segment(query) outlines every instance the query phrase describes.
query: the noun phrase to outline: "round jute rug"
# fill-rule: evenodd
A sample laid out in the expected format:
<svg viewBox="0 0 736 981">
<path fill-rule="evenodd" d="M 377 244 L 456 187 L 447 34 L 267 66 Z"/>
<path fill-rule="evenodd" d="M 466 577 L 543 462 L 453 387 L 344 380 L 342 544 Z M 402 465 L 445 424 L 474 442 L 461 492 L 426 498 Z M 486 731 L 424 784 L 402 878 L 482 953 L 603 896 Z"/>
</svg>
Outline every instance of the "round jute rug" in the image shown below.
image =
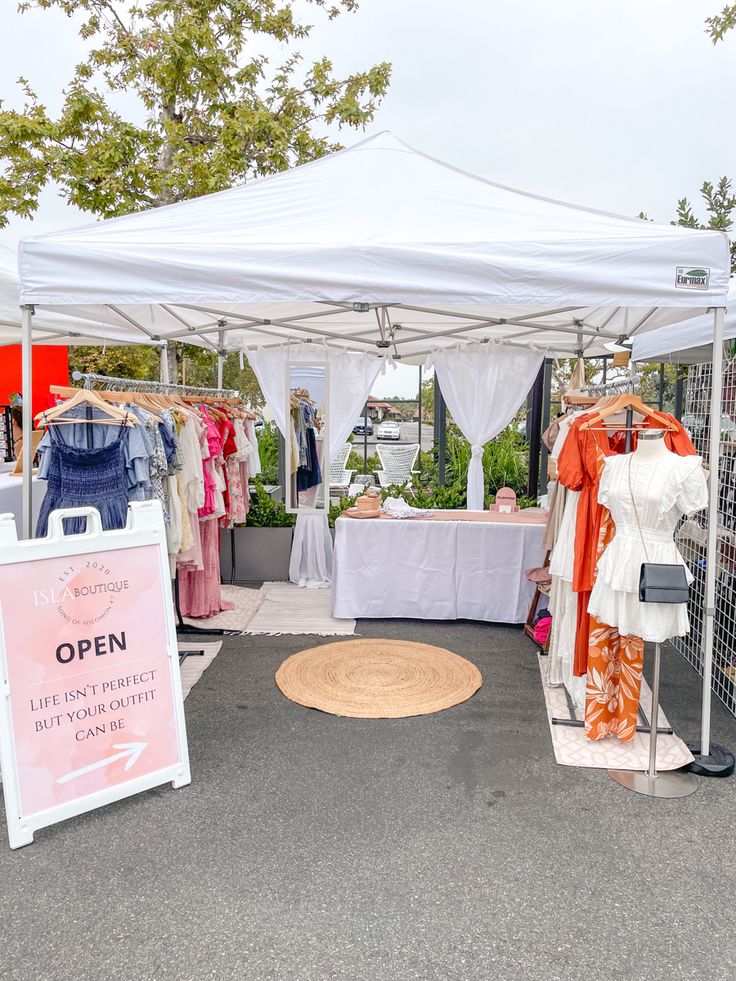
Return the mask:
<svg viewBox="0 0 736 981">
<path fill-rule="evenodd" d="M 358 718 L 398 718 L 429 714 L 454 706 L 470 698 L 482 686 L 482 677 L 477 667 L 465 659 L 445 649 L 413 642 L 378 639 L 362 639 L 332 643 L 298 652 L 282 663 L 275 675 L 276 684 L 285 696 L 298 704 L 340 716 Z"/>
</svg>

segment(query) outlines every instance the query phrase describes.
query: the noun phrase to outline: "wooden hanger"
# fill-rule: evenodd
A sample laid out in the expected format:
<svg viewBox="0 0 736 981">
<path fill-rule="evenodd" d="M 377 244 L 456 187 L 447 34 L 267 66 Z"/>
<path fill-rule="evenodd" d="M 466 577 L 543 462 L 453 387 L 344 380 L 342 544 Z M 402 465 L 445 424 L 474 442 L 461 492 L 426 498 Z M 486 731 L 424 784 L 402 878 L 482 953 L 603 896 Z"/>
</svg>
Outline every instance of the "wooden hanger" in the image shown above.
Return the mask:
<svg viewBox="0 0 736 981">
<path fill-rule="evenodd" d="M 108 425 L 113 424 L 133 426 L 138 424 L 138 419 L 122 410 L 108 404 L 96 392 L 86 389 L 79 389 L 74 396 L 55 407 L 37 414 L 36 421 L 39 425 L 44 426 L 48 424 L 60 425 L 87 424 L 97 424 Z M 93 408 L 105 414 L 109 418 L 103 419 L 92 419 L 78 418 L 66 419 L 62 418 L 72 409 L 82 405 Z"/>
<path fill-rule="evenodd" d="M 245 410 L 241 398 L 228 396 L 203 396 L 156 392 L 93 390 L 79 389 L 74 387 L 51 385 L 50 393 L 70 398 L 75 397 L 81 392 L 89 392 L 105 402 L 117 402 L 139 404 L 155 412 L 168 408 L 178 407 L 190 411 L 197 405 L 202 404 L 231 407 L 244 418 L 256 420 L 256 414 Z M 68 408 L 65 402 L 64 408 Z"/>
<path fill-rule="evenodd" d="M 673 424 L 667 415 L 652 409 L 638 396 L 628 393 L 620 394 L 602 399 L 594 409 L 594 416 L 580 425 L 581 430 L 592 429 L 607 429 L 614 428 L 619 431 L 636 430 L 647 427 L 640 425 L 634 425 L 630 427 L 618 425 L 614 427 L 600 426 L 598 424 L 613 416 L 630 409 L 637 414 L 657 422 L 658 426 L 672 432 L 677 431 L 677 427 Z"/>
</svg>

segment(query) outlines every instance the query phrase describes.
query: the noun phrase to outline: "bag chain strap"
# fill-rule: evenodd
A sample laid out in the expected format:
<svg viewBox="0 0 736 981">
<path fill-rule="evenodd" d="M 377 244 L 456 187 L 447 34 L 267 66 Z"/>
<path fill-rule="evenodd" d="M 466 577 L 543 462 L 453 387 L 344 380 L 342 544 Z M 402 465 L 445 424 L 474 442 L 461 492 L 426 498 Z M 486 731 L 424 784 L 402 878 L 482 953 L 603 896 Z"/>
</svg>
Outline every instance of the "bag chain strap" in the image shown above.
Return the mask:
<svg viewBox="0 0 736 981">
<path fill-rule="evenodd" d="M 628 481 L 632 504 L 637 525 L 642 542 L 647 563 L 651 562 L 650 561 L 640 523 L 637 509 L 633 493 L 631 475 L 631 467 L 633 452 L 629 454 L 628 467 Z"/>
</svg>

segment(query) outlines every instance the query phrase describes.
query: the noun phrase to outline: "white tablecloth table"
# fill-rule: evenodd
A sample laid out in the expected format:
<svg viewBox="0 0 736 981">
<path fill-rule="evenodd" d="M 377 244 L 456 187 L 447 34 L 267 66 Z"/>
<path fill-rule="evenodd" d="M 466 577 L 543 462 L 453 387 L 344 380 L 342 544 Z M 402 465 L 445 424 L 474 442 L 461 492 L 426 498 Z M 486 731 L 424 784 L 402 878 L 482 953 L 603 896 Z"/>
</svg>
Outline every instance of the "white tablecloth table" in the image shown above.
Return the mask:
<svg viewBox="0 0 736 981">
<path fill-rule="evenodd" d="M 22 475 L 15 476 L 9 473 L 0 473 L 0 514 L 9 513 L 14 514 L 18 537 L 22 537 Z M 32 530 L 34 532 L 41 503 L 46 491 L 47 482 L 34 477 L 32 481 L 32 511 L 33 515 Z"/>
<path fill-rule="evenodd" d="M 534 587 L 525 577 L 525 570 L 542 565 L 544 525 L 536 512 L 533 520 L 500 516 L 500 520 L 420 519 L 355 519 L 343 515 L 335 523 L 335 564 L 333 576 L 333 613 L 338 618 L 370 618 L 466 619 L 515 624 L 526 621 Z"/>
</svg>

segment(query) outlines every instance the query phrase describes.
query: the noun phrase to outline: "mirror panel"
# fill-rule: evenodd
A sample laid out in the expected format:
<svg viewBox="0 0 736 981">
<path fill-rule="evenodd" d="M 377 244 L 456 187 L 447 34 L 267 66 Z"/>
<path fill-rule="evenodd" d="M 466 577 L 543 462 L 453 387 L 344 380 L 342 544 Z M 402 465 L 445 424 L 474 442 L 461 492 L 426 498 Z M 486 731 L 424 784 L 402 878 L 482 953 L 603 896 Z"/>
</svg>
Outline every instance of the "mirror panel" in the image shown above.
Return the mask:
<svg viewBox="0 0 736 981">
<path fill-rule="evenodd" d="M 329 509 L 329 442 L 328 435 L 329 367 L 325 362 L 287 362 L 286 451 L 286 508 L 291 513 L 327 513 Z"/>
</svg>

